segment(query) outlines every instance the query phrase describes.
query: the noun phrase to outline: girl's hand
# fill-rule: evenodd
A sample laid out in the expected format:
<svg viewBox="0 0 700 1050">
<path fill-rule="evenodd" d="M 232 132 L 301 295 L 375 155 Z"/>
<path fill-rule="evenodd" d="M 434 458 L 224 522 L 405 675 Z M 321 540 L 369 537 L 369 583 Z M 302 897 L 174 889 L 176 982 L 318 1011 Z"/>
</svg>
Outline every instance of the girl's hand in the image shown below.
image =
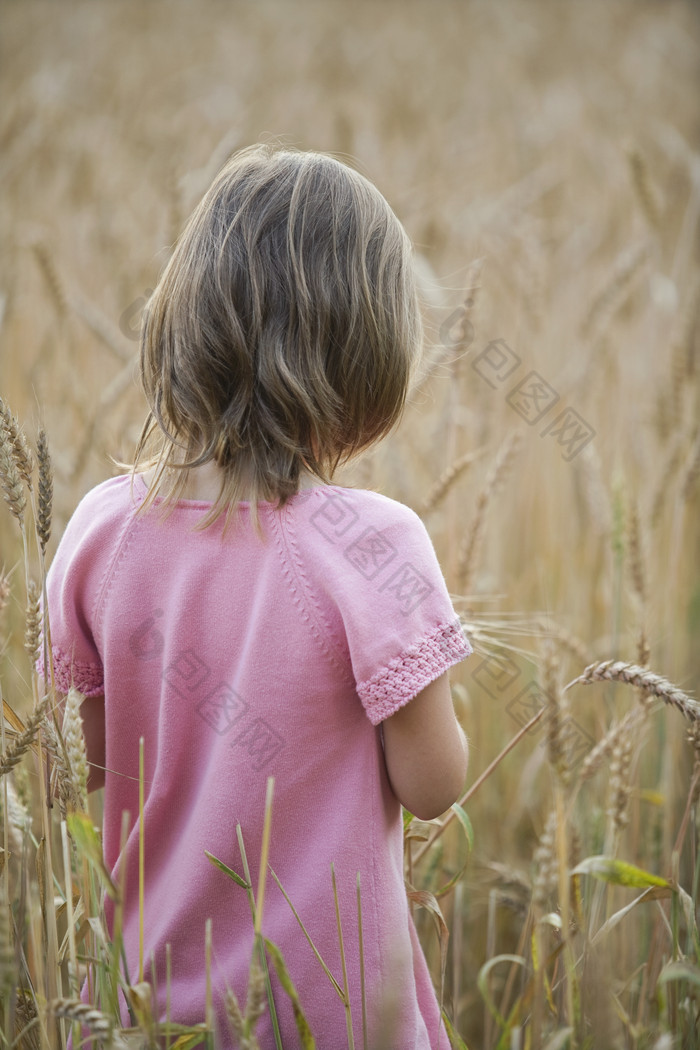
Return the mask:
<svg viewBox="0 0 700 1050">
<path fill-rule="evenodd" d="M 468 748 L 466 737 L 455 716 L 450 690 L 448 673 L 446 671 L 390 717 L 382 722 L 385 759 L 390 782 L 396 796 L 403 806 L 419 819 L 430 820 L 445 812 L 462 794 L 467 774 Z"/>
</svg>

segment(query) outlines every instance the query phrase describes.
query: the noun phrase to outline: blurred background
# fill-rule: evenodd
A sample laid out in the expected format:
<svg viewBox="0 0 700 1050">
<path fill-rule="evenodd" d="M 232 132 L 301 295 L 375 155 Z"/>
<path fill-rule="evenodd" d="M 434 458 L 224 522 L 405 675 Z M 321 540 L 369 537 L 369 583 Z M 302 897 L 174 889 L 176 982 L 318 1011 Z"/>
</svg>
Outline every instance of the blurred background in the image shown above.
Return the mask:
<svg viewBox="0 0 700 1050">
<path fill-rule="evenodd" d="M 542 645 L 554 645 L 560 684 L 577 676 L 588 663 L 611 658 L 645 664 L 694 696 L 700 669 L 700 530 L 700 255 L 700 9 L 696 3 L 435 0 L 199 2 L 47 2 L 0 2 L 0 178 L 0 392 L 33 437 L 40 420 L 47 426 L 55 470 L 53 546 L 79 497 L 131 455 L 145 410 L 135 379 L 140 312 L 191 209 L 232 150 L 262 140 L 333 152 L 377 183 L 415 243 L 427 335 L 425 368 L 398 430 L 340 477 L 343 482 L 378 489 L 422 512 L 477 653 L 452 674 L 458 714 L 472 742 L 471 783 L 546 699 L 529 685 L 542 681 Z M 457 892 L 440 899 L 452 933 L 445 1005 L 472 1046 L 495 1046 L 500 1030 L 475 983 L 482 966 L 500 953 L 525 953 L 533 909 L 558 911 L 550 817 L 556 762 L 544 731 L 522 739 L 468 804 L 476 841 Z M 613 846 L 618 855 L 667 876 L 694 766 L 682 715 L 663 706 L 623 742 L 613 734 L 568 814 L 571 849 L 581 858 Z M 615 932 L 616 968 L 599 985 L 583 975 L 583 1014 L 603 1045 L 635 1046 L 672 1029 L 653 992 L 668 955 L 652 904 L 643 919 Z M 569 691 L 568 783 L 581 774 L 583 758 L 638 703 L 629 687 L 606 685 Z M 698 876 L 693 821 L 675 868 L 691 893 Z M 460 835 L 444 835 L 436 868 L 451 876 L 463 862 Z M 493 967 L 492 993 L 513 1003 L 524 976 Z M 19 557 L 13 522 L 0 518 L 0 562 L 10 567 Z M 22 680 L 8 646 L 2 670 L 17 707 L 22 707 Z M 435 975 L 440 964 L 431 924 L 416 916 Z M 599 921 L 630 899 L 628 890 L 609 890 Z M 21 591 L 6 613 L 8 638 L 24 616 Z M 545 1023 L 564 1025 L 567 1009 L 551 1000 Z"/>
</svg>

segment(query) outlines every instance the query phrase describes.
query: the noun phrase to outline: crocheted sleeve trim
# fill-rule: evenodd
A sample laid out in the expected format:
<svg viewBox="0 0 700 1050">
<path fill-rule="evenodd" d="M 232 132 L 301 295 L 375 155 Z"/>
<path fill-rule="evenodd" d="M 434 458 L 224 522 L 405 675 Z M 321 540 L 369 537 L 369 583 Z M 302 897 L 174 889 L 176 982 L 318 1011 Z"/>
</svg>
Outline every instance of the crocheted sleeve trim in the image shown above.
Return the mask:
<svg viewBox="0 0 700 1050">
<path fill-rule="evenodd" d="M 53 661 L 54 679 L 56 686 L 60 692 L 67 693 L 72 686 L 86 697 L 102 696 L 104 692 L 104 680 L 102 666 L 73 659 L 70 655 L 55 645 L 52 650 L 53 654 Z M 43 663 L 43 655 L 40 655 L 37 664 L 38 673 L 45 678 Z"/>
<path fill-rule="evenodd" d="M 357 684 L 357 692 L 364 705 L 371 723 L 377 725 L 407 703 L 432 681 L 454 664 L 462 660 L 472 652 L 472 647 L 464 635 L 460 621 L 456 620 L 440 626 L 368 679 Z"/>
</svg>

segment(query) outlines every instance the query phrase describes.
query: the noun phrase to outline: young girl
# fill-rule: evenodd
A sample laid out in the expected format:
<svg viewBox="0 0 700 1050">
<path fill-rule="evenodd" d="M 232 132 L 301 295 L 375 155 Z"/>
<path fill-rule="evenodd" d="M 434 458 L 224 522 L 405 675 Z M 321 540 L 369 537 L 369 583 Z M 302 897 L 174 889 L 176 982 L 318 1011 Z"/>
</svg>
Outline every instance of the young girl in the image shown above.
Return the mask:
<svg viewBox="0 0 700 1050">
<path fill-rule="evenodd" d="M 422 338 L 408 236 L 381 195 L 364 177 L 328 156 L 259 146 L 239 152 L 223 168 L 190 219 L 148 305 L 140 344 L 142 381 L 150 410 L 132 473 L 102 483 L 84 498 L 69 524 L 52 565 L 48 590 L 55 678 L 60 689 L 79 688 L 93 788 L 104 785 L 104 853 L 117 882 L 126 864 L 123 934 L 130 981 L 139 977 L 139 740 L 145 741 L 145 809 L 144 979 L 156 983 L 158 1017 L 166 1017 L 166 946 L 170 946 L 170 1017 L 187 1025 L 205 1020 L 205 923 L 212 919 L 211 975 L 218 1047 L 237 1046 L 224 1005 L 228 987 L 244 1005 L 254 936 L 247 893 L 209 861 L 205 850 L 242 875 L 236 828 L 240 823 L 253 886 L 257 888 L 268 777 L 275 777 L 269 863 L 322 958 L 342 988 L 343 974 L 331 870 L 335 873 L 355 1047 L 424 1050 L 448 1045 L 429 975 L 415 932 L 404 890 L 401 805 L 423 820 L 442 814 L 460 794 L 466 777 L 466 740 L 452 709 L 447 670 L 471 652 L 451 604 L 430 538 L 414 511 L 380 494 L 333 485 L 336 467 L 381 438 L 399 420 Z M 319 1050 L 348 1046 L 345 1009 L 274 878 L 268 874 L 261 932 L 280 948 Z M 300 1046 L 292 1005 L 269 966 L 284 1050 Z M 268 1009 L 255 1030 L 263 1050 L 276 1046 Z M 120 857 L 121 814 L 130 813 L 125 853 Z M 360 874 L 363 972 L 360 958 L 357 895 Z M 368 1042 L 363 1044 L 363 988 Z"/>
</svg>

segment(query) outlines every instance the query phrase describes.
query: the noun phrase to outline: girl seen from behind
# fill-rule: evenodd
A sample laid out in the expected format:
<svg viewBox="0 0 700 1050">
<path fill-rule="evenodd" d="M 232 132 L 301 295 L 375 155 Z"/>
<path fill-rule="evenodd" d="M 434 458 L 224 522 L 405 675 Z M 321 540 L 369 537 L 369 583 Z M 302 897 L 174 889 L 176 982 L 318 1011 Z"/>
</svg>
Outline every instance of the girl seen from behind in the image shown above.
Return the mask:
<svg viewBox="0 0 700 1050">
<path fill-rule="evenodd" d="M 363 1047 L 363 1004 L 369 1048 L 427 1050 L 448 1044 L 426 963 L 416 937 L 404 890 L 401 804 L 423 820 L 437 816 L 459 797 L 466 777 L 467 743 L 452 709 L 447 670 L 471 653 L 450 600 L 430 538 L 414 511 L 378 493 L 333 484 L 336 468 L 387 435 L 399 420 L 420 354 L 422 336 L 408 237 L 383 197 L 363 176 L 328 156 L 256 145 L 232 157 L 192 215 L 148 304 L 140 343 L 142 383 L 150 410 L 132 473 L 106 480 L 83 499 L 66 529 L 50 571 L 48 592 L 54 674 L 58 689 L 79 688 L 93 788 L 104 786 L 103 852 L 116 881 L 127 866 L 123 934 L 130 980 L 139 974 L 139 739 L 145 740 L 145 837 L 144 979 L 157 981 L 159 1019 L 166 1016 L 166 949 L 170 955 L 170 1019 L 187 1025 L 203 1021 L 205 1010 L 204 924 L 212 919 L 212 981 L 217 1047 L 238 1046 L 226 1014 L 227 987 L 244 1003 L 254 938 L 247 894 L 209 861 L 207 851 L 238 872 L 243 869 L 235 827 L 241 826 L 253 886 L 257 886 L 267 780 L 275 777 L 269 862 L 325 963 L 341 985 L 343 973 L 331 873 L 335 871 L 355 1046 Z M 347 1046 L 346 1012 L 276 882 L 268 877 L 262 933 L 280 948 L 319 1050 Z M 281 1044 L 287 1050 L 301 1045 L 291 1004 L 270 967 Z M 261 1049 L 276 1047 L 269 1009 L 255 1028 Z M 361 978 L 356 885 L 361 884 L 364 982 Z M 122 814 L 130 812 L 128 840 L 120 855 Z"/>
</svg>

